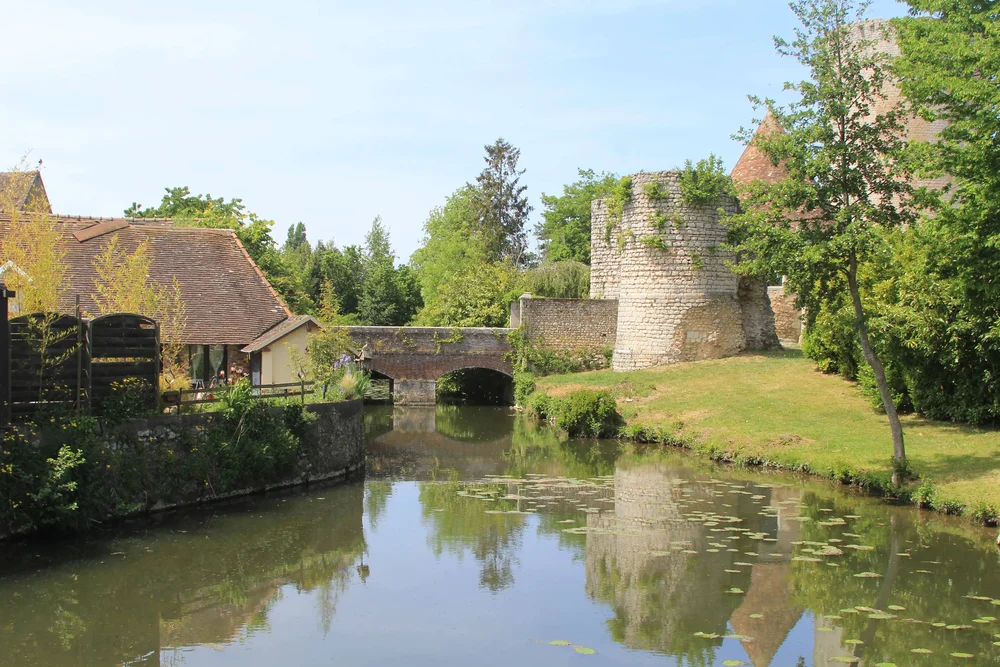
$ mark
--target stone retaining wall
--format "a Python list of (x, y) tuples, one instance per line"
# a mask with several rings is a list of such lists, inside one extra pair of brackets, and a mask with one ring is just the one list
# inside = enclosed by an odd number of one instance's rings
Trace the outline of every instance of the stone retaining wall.
[(543, 349), (558, 351), (585, 351), (598, 353), (607, 348), (614, 348), (617, 335), (618, 301), (613, 299), (567, 299), (533, 298), (529, 295), (523, 295), (519, 302), (519, 316), (526, 340)]

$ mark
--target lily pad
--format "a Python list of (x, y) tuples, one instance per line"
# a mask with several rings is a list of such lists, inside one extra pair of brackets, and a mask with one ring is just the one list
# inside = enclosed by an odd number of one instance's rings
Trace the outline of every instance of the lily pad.
[(931, 654), (934, 652), (930, 650), (925, 648), (914, 648), (916, 649), (911, 649), (911, 653), (925, 655)]
[(855, 578), (881, 578), (882, 575), (872, 572), (863, 572), (854, 575)]
[(763, 614), (757, 613), (753, 613), (755, 614), (750, 614), (750, 618), (755, 619), (759, 619), (763, 618)]
[(895, 611), (905, 611), (906, 609), (907, 608), (897, 605), (890, 605), (889, 604), (888, 609)]
[(574, 651), (577, 653), (587, 655), (592, 655), (597, 652), (593, 649), (582, 646), (573, 646)]
[(855, 656), (837, 656), (829, 658), (830, 663), (831, 662), (847, 664), (855, 664), (860, 662), (860, 658)]
[(743, 667), (749, 664), (740, 660), (729, 659), (723, 661), (722, 664), (726, 667)]
[(970, 659), (976, 657), (972, 654), (960, 652), (953, 652), (949, 655), (952, 657), (966, 659)]
[(557, 646), (567, 646), (571, 645), (571, 642), (564, 640), (554, 640), (549, 642), (550, 645)]

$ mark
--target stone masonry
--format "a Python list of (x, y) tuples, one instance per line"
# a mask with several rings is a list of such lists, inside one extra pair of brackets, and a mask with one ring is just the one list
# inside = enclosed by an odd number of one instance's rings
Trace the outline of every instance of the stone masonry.
[(518, 322), (523, 327), (525, 338), (533, 344), (544, 349), (566, 351), (582, 351), (599, 353), (606, 348), (615, 348), (618, 313), (618, 301), (613, 299), (572, 299), (534, 298), (525, 293), (515, 305), (518, 312)]
[[(737, 212), (738, 202), (726, 195), (709, 205), (696, 207), (683, 203), (679, 172), (658, 172), (633, 175), (632, 198), (625, 205), (621, 220), (609, 228), (607, 202), (595, 202), (592, 209), (592, 251), (591, 298), (618, 298), (617, 339), (612, 367), (618, 372), (672, 363), (733, 355), (747, 349), (764, 349), (779, 346), (765, 284), (741, 279), (726, 266), (733, 256), (722, 248), (726, 238), (726, 229), (720, 222), (720, 209), (728, 215)], [(651, 197), (646, 187), (658, 189), (658, 195)]]

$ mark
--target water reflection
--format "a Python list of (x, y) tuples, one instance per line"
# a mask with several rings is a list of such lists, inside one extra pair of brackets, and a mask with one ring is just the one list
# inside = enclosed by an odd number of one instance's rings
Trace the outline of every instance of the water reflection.
[[(429, 665), (510, 662), (527, 665), (567, 664), (583, 659), (605, 664), (767, 665), (995, 664), (1000, 658), (1000, 565), (989, 534), (969, 526), (837, 492), (827, 485), (790, 477), (719, 468), (671, 452), (643, 451), (617, 443), (569, 442), (502, 409), (441, 407), (423, 410), (368, 409), (369, 457), (366, 481), (248, 501), (72, 544), (17, 544), (0, 555), (0, 664), (7, 665), (145, 665), (406, 664)], [(586, 657), (574, 652), (573, 645), (597, 651)]]
[(200, 646), (217, 649), (268, 631), (271, 610), (287, 592), (315, 592), (317, 631), (328, 633), (349, 574), (365, 547), (362, 529), (363, 484), (353, 483), (324, 490), (319, 497), (256, 499), (206, 515), (172, 518), (163, 530), (153, 527), (139, 533), (123, 533), (122, 537), (65, 544), (19, 544), (7, 549), (3, 559), (7, 576), (0, 577), (0, 610), (3, 665), (146, 665), (179, 664), (185, 647)]

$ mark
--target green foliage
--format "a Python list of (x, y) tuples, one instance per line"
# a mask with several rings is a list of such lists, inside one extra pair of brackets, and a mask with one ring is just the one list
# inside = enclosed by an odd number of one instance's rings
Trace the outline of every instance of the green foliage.
[(665, 232), (670, 219), (665, 213), (660, 212), (650, 213), (648, 217), (650, 224), (657, 232)]
[(617, 180), (617, 176), (607, 173), (598, 174), (592, 170), (579, 169), (579, 180), (564, 186), (561, 197), (542, 194), (543, 220), (534, 229), (538, 238), (543, 262), (577, 262), (589, 265), (591, 254), (591, 220), (592, 202), (607, 196)]
[(700, 254), (695, 253), (691, 255), (691, 265), (694, 270), (704, 270), (704, 261)]
[(518, 267), (523, 266), (527, 257), (527, 238), (524, 229), (532, 209), (525, 194), (528, 186), (520, 184), (520, 177), (525, 173), (525, 169), (517, 170), (521, 151), (500, 137), (493, 144), (485, 146), (485, 158), (486, 166), (477, 178), (476, 195), (477, 233), (485, 244), (488, 260), (496, 262), (506, 262)]
[(650, 201), (655, 202), (664, 201), (668, 199), (670, 194), (669, 189), (665, 187), (663, 183), (657, 180), (654, 180), (643, 184), (642, 189), (644, 194)]
[(891, 80), (889, 56), (875, 47), (874, 41), (852, 33), (851, 22), (863, 19), (868, 3), (851, 0), (801, 0), (790, 5), (802, 25), (793, 42), (775, 39), (778, 53), (794, 58), (809, 71), (809, 78), (784, 86), (797, 95), (791, 104), (782, 108), (770, 100), (751, 98), (757, 107), (766, 107), (780, 131), (764, 131), (742, 135), (776, 165), (782, 164), (789, 177), (773, 184), (758, 180), (741, 191), (742, 213), (729, 218), (731, 249), (737, 253), (736, 272), (747, 276), (786, 275), (791, 288), (811, 307), (849, 295), (855, 316), (855, 326), (866, 361), (875, 373), (892, 434), (894, 457), (901, 462), (906, 458), (902, 428), (884, 376), (878, 331), (869, 328), (858, 278), (879, 253), (886, 232), (914, 223), (913, 192), (907, 160), (903, 105), (888, 96)]
[(534, 375), (527, 371), (515, 372), (514, 383), (514, 396), (516, 405), (525, 407), (529, 398), (535, 391), (536, 387)]
[(540, 420), (547, 421), (554, 417), (559, 407), (559, 401), (545, 393), (536, 391), (530, 395), (525, 406), (528, 413)]
[(633, 179), (629, 176), (624, 176), (614, 183), (604, 200), (607, 210), (607, 218), (604, 239), (606, 244), (610, 245), (614, 231), (621, 221), (625, 205), (632, 201)]
[(651, 249), (658, 250), (665, 253), (670, 251), (670, 247), (662, 237), (658, 236), (644, 236), (639, 239), (642, 244)]
[(537, 392), (529, 399), (527, 408), (529, 413), (542, 420), (549, 421), (572, 437), (583, 437), (606, 438), (617, 436), (623, 422), (614, 397), (608, 391), (578, 390), (561, 399), (553, 398), (542, 392)]
[(257, 397), (246, 379), (222, 390), (218, 410), (199, 428), (181, 430), (175, 440), (151, 442), (145, 435), (114, 434), (92, 417), (55, 417), (4, 433), (0, 456), (0, 523), (6, 531), (19, 532), (43, 528), (80, 529), (113, 517), (146, 510), (157, 502), (170, 502), (182, 498), (191, 500), (277, 482), (289, 473), (299, 454), (301, 441), (316, 418), (298, 400), (279, 407)]
[(526, 272), (527, 290), (534, 296), (554, 298), (566, 298), (581, 299), (589, 297), (590, 285), (590, 268), (585, 264), (574, 261), (547, 262)]
[(437, 292), (431, 296), (417, 316), (417, 323), (426, 326), (476, 327), (505, 327), (509, 323), (509, 304), (518, 299), (525, 290), (526, 286), (523, 274), (510, 265), (503, 263), (464, 266), (446, 282), (440, 285)]
[(680, 187), (684, 203), (693, 207), (701, 207), (716, 203), (721, 196), (734, 193), (732, 181), (726, 172), (721, 159), (712, 154), (707, 159), (699, 160), (696, 165), (687, 160), (683, 169), (680, 173)]
[(388, 230), (382, 223), (381, 218), (376, 218), (366, 237), (364, 253), (364, 274), (358, 310), (359, 319), (364, 324), (375, 326), (400, 326), (410, 322), (421, 304), (417, 281), (410, 267), (403, 266), (396, 268)]
[(127, 378), (120, 382), (112, 383), (110, 396), (101, 402), (101, 415), (105, 423), (113, 425), (135, 418), (158, 413), (158, 399), (156, 393), (156, 388), (140, 378)]

